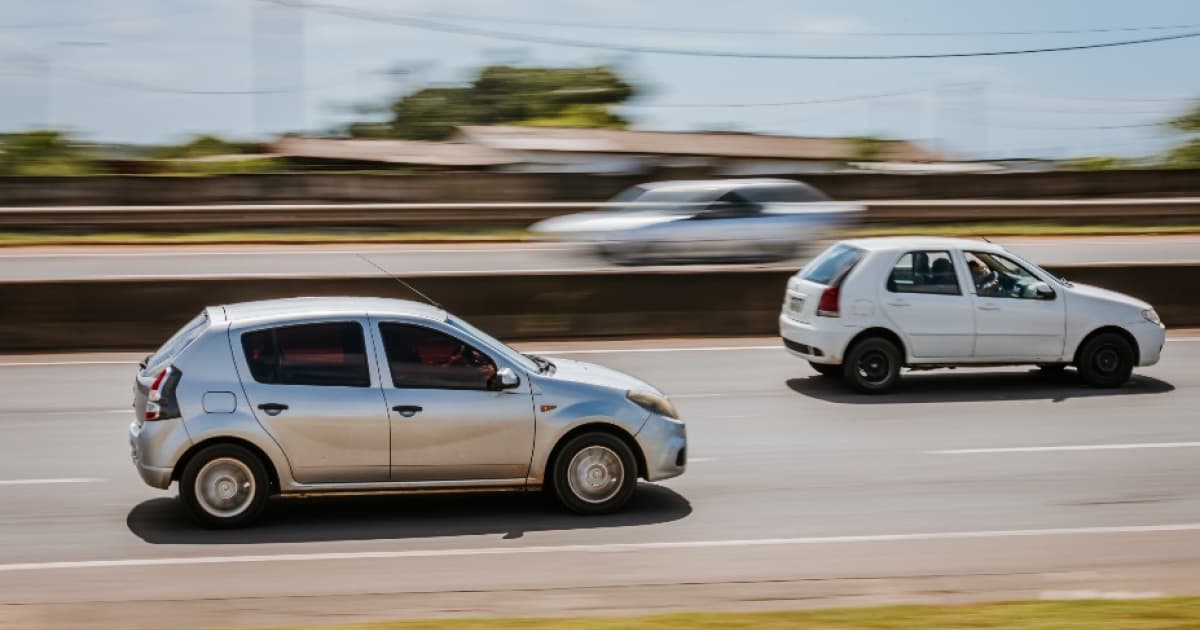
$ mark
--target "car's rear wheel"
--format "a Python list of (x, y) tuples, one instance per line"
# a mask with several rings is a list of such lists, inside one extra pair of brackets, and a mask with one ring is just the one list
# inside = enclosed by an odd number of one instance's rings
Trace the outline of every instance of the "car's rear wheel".
[(553, 476), (553, 490), (564, 507), (576, 513), (589, 515), (615, 512), (625, 505), (636, 490), (637, 468), (636, 460), (629, 446), (622, 440), (610, 434), (601, 432), (589, 432), (572, 438), (559, 452), (554, 463)]
[(837, 377), (841, 376), (843, 370), (842, 365), (834, 364), (824, 364), (812, 362), (810, 360), (810, 366), (820, 375), (828, 377)]
[(269, 492), (269, 480), (265, 466), (259, 457), (244, 447), (233, 444), (216, 444), (200, 451), (187, 462), (180, 479), (180, 497), (197, 523), (208, 528), (228, 528), (245, 526), (257, 520), (265, 508)]
[(849, 385), (861, 393), (873, 394), (884, 393), (894, 388), (899, 380), (900, 369), (902, 365), (902, 353), (899, 347), (891, 340), (881, 337), (869, 337), (858, 342), (847, 352), (842, 366), (843, 376)]
[(1135, 361), (1135, 352), (1129, 341), (1119, 334), (1107, 332), (1094, 336), (1080, 350), (1077, 366), (1080, 375), (1087, 384), (1097, 387), (1110, 388), (1121, 386), (1130, 379)]

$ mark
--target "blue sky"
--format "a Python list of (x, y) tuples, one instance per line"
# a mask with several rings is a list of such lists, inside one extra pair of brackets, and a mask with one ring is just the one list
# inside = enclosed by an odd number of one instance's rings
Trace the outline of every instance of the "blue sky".
[[(803, 135), (879, 135), (917, 139), (960, 154), (997, 156), (1144, 155), (1168, 148), (1175, 136), (1155, 124), (1200, 98), (1200, 38), (1117, 48), (1011, 57), (874, 61), (728, 59), (621, 53), (499, 40), (355, 20), (310, 9), (302, 12), (253, 0), (6, 0), (0, 4), (0, 130), (53, 125), (97, 141), (164, 142), (203, 132), (249, 138), (284, 129), (324, 130), (350, 119), (352, 104), (381, 103), (403, 90), (423, 84), (465, 82), (480, 65), (498, 62), (544, 65), (615, 64), (644, 90), (623, 112), (641, 129), (729, 129)], [(736, 2), (661, 0), (319, 0), (326, 3), (391, 14), (455, 14), (442, 21), (525, 34), (652, 47), (836, 54), (953, 52), (1081, 44), (1184, 32), (1188, 30), (1071, 34), (887, 37), (871, 33), (1081, 29), (1176, 25), (1200, 25), (1200, 3), (1195, 0), (904, 0), (743, 0)], [(841, 103), (763, 107), (709, 107), (716, 104), (751, 104), (839, 98), (902, 92), (892, 97)], [(304, 85), (306, 91), (257, 98), (239, 93), (255, 86), (254, 44), (268, 52), (259, 66), (258, 86), (288, 90)], [(698, 33), (621, 29), (621, 25), (712, 30), (779, 30), (790, 34)], [(570, 23), (557, 26), (511, 23), (496, 18)], [(177, 94), (151, 91), (166, 89), (233, 94)], [(407, 75), (388, 75), (386, 69), (408, 67)]]

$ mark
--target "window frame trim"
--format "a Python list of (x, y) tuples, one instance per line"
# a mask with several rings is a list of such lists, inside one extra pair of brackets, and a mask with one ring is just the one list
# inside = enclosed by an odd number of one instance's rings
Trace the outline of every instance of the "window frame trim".
[(1014, 265), (1028, 274), (1038, 282), (1049, 286), (1054, 294), (1051, 298), (1027, 297), (1004, 295), (980, 295), (972, 277), (971, 282), (973, 293), (978, 299), (1008, 299), (1039, 302), (1056, 302), (1059, 297), (1059, 292), (1053, 285), (1040, 275), (1012, 256), (1001, 253), (963, 249), (962, 254), (965, 263), (967, 255), (971, 255), (977, 258), (982, 255), (1000, 258)]
[(415, 386), (397, 385), (391, 371), (391, 365), (387, 352), (387, 347), (382, 326), (389, 324), (419, 328), (433, 331), (457, 340), (483, 354), (491, 363), (497, 372), (503, 367), (511, 367), (505, 362), (497, 360), (495, 351), (472, 337), (464, 335), (456, 328), (448, 326), (451, 330), (435, 325), (441, 323), (427, 320), (417, 321), (401, 317), (373, 316), (369, 318), (372, 323), (373, 332), (377, 333), (379, 361), (380, 384), (384, 389), (403, 390), (473, 391), (482, 392), (496, 392), (499, 391), (488, 386), (478, 387)]
[[(276, 321), (268, 323), (259, 323), (242, 327), (231, 327), (230, 332), (231, 351), (240, 347), (241, 353), (234, 351), (246, 369), (246, 374), (242, 378), (248, 378), (253, 384), (262, 386), (344, 388), (360, 390), (379, 386), (373, 374), (374, 346), (373, 339), (368, 338), (369, 328), (361, 317), (353, 316), (331, 316), (330, 318)], [(302, 326), (328, 324), (352, 324), (358, 325), (363, 341), (363, 354), (366, 366), (367, 385), (289, 383), (283, 382), (266, 382), (258, 380), (255, 376), (250, 359), (247, 355), (243, 337), (247, 334), (266, 331), (272, 331), (272, 344), (278, 356), (277, 330), (281, 328), (292, 328)]]
[[(904, 251), (896, 256), (888, 269), (884, 283), (884, 291), (893, 295), (919, 295), (953, 297), (969, 297), (963, 289), (962, 277), (959, 275), (960, 267), (955, 258), (955, 250), (937, 250), (915, 249)], [(890, 287), (892, 275), (902, 257), (917, 253), (944, 253), (953, 265), (953, 274), (957, 293), (920, 292), (916, 291), (893, 291)]]

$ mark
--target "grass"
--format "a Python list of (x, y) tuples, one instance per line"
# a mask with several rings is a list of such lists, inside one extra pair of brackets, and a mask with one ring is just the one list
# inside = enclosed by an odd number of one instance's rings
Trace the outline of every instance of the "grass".
[[(0, 231), (0, 246), (149, 245), (194, 244), (275, 244), (497, 242), (529, 240), (533, 235), (520, 229), (480, 229), (476, 230), (406, 231), (378, 230), (332, 230), (292, 231), (242, 230), (179, 232), (103, 232), (91, 233), (57, 232)], [(846, 236), (938, 235), (949, 236), (1072, 236), (1200, 234), (1200, 225), (1165, 225), (1161, 226), (1036, 224), (1022, 223), (989, 223), (977, 224), (870, 226), (847, 230)]]
[(1037, 601), (946, 606), (897, 606), (758, 613), (694, 613), (637, 617), (605, 618), (525, 618), (403, 621), (333, 626), (305, 626), (306, 629), (337, 630), (740, 630), (1031, 630), (1179, 630), (1200, 628), (1200, 597), (1136, 600), (1101, 600)]

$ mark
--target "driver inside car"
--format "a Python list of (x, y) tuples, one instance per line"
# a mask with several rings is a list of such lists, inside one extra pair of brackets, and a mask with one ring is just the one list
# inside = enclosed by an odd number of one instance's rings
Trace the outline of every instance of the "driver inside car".
[(987, 269), (979, 260), (973, 258), (968, 261), (968, 265), (976, 290), (977, 295), (984, 296), (993, 296), (999, 291), (999, 278), (995, 271)]

